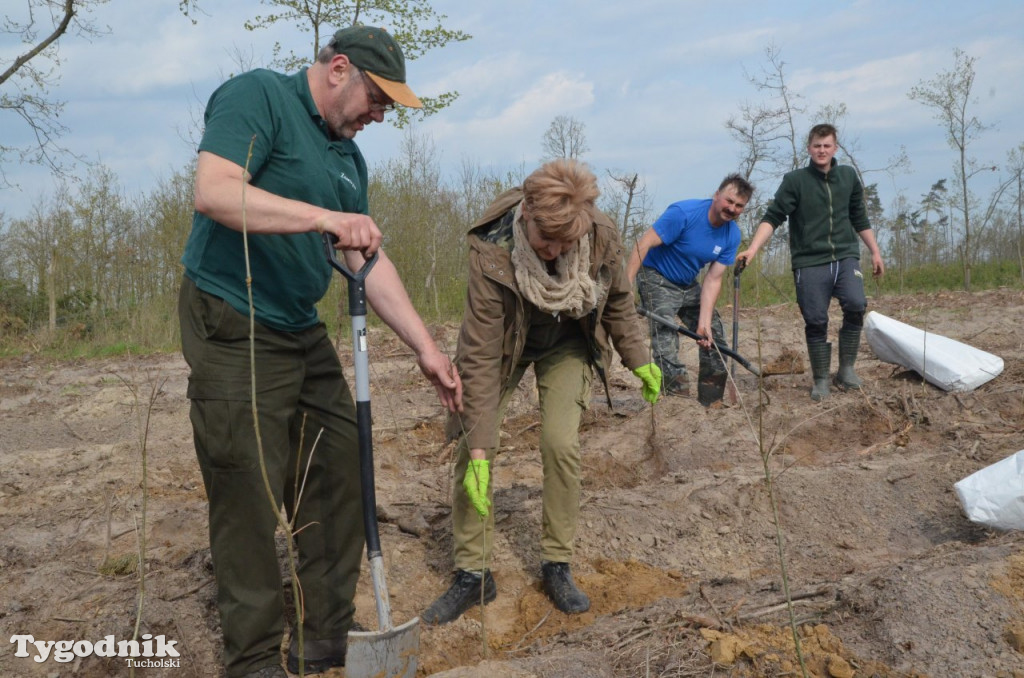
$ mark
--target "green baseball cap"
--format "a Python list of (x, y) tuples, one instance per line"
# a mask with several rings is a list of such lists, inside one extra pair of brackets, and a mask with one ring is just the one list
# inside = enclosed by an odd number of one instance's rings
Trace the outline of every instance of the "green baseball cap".
[(422, 108), (422, 103), (407, 85), (404, 56), (398, 43), (382, 28), (366, 26), (353, 26), (338, 30), (328, 44), (338, 53), (346, 55), (351, 63), (364, 72), (379, 86), (384, 93), (397, 103), (407, 107)]

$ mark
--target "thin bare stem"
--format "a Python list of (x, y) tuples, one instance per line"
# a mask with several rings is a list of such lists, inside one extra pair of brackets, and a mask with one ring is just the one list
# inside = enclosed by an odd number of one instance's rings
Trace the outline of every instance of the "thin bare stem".
[[(763, 470), (771, 508), (780, 567), (780, 571), (789, 619), (790, 628), (794, 642), (794, 647), (803, 677), (808, 678), (808, 672), (802, 650), (802, 646), (798, 632), (794, 607), (788, 579), (788, 570), (774, 481), (770, 462), (772, 449), (766, 449), (763, 443), (764, 423), (764, 389), (762, 372), (758, 377), (758, 391), (761, 405), (758, 409), (758, 446), (762, 461)], [(762, 364), (762, 347), (761, 324), (759, 321), (756, 325), (757, 331), (758, 361)]]
[(251, 267), (247, 227), (246, 194), (248, 183), (244, 178), (249, 176), (249, 164), (251, 160), (256, 138), (254, 134), (250, 141), (245, 164), (241, 189), (242, 205), (242, 228), (249, 312), (250, 376), (251, 384), (251, 403), (253, 422), (260, 468), (265, 490), (272, 510), (285, 534), (289, 569), (296, 612), (299, 655), (299, 675), (304, 676), (303, 626), (304, 606), (297, 571), (292, 529), (276, 501), (268, 474), (259, 423), (259, 416), (257, 400), (255, 354), (255, 325)]
[[(156, 400), (166, 379), (152, 382), (144, 414), (140, 416), (139, 444), (141, 459), (141, 487), (142, 491), (141, 512), (141, 528), (137, 527), (138, 566), (139, 578), (137, 608), (132, 640), (138, 640), (145, 600), (146, 542), (146, 532), (148, 501), (148, 436), (152, 411)], [(118, 377), (130, 391), (133, 397), (135, 410), (139, 412), (140, 404), (138, 390), (132, 382), (118, 375)], [(134, 665), (129, 666), (129, 676), (134, 676)], [(107, 544), (110, 539), (108, 517), (107, 536)]]

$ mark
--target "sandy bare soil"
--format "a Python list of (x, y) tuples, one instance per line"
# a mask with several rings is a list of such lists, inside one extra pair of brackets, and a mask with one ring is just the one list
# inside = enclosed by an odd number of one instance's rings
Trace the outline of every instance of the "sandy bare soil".
[[(540, 471), (535, 397), (528, 378), (510, 409), (495, 470), (497, 535), (492, 566), (499, 585), (498, 600), (448, 626), (422, 629), (419, 675), (508, 677), (801, 676), (786, 609), (779, 538), (808, 676), (1024, 677), (1024, 538), (1018, 533), (996, 533), (966, 520), (951, 486), (967, 475), (1024, 447), (1024, 293), (1016, 289), (970, 294), (952, 292), (871, 300), (873, 310), (995, 353), (1007, 363), (1003, 374), (971, 393), (948, 394), (891, 365), (879, 362), (864, 342), (858, 368), (867, 388), (813, 404), (806, 372), (800, 316), (793, 304), (741, 312), (740, 352), (756, 363), (781, 362), (794, 348), (799, 360), (762, 382), (738, 367), (738, 403), (706, 410), (693, 399), (666, 398), (651, 410), (640, 398), (636, 380), (620, 365), (612, 373), (613, 415), (598, 388), (583, 428), (585, 480), (575, 573), (594, 603), (590, 612), (574, 618), (555, 612), (539, 588)], [(34, 357), (0, 362), (0, 627), (0, 676), (128, 676), (124, 660), (91, 656), (64, 663), (17, 657), (7, 639), (18, 633), (49, 640), (131, 638), (138, 609), (137, 545), (145, 508), (145, 592), (139, 632), (174, 638), (181, 653), (180, 667), (136, 669), (137, 676), (221, 676), (219, 634), (207, 540), (205, 495), (194, 456), (185, 395), (187, 370), (179, 355), (53, 364)], [(371, 332), (372, 398), (382, 539), (396, 622), (418, 615), (447, 585), (451, 569), (449, 510), (451, 448), (443, 443), (441, 411), (407, 352), (387, 331)], [(357, 617), (368, 629), (377, 628), (370, 582), (361, 580)], [(455, 328), (440, 328), (446, 346), (454, 348)], [(145, 437), (147, 495), (143, 494), (142, 433)], [(696, 371), (696, 350), (687, 345), (686, 361)], [(777, 500), (777, 530), (769, 491)]]

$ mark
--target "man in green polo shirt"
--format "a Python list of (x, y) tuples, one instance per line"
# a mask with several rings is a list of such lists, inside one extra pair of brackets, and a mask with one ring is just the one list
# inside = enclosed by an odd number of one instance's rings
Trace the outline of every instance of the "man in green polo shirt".
[[(209, 99), (196, 170), (194, 224), (182, 259), (185, 271), (179, 302), (183, 354), (191, 369), (188, 388), (195, 445), (209, 503), (209, 528), (227, 676), (284, 677), (279, 654), (285, 626), (280, 570), (275, 543), (276, 507), (283, 505), (302, 530), (296, 538), (304, 609), (304, 667), (307, 675), (343, 664), (363, 548), (355, 406), (336, 353), (314, 306), (328, 289), (332, 273), (322, 253), (321, 232), (332, 233), (353, 270), (376, 252), (379, 258), (366, 281), (367, 299), (378, 314), (415, 353), (422, 372), (434, 385), (442, 404), (452, 412), (461, 410), (461, 380), (446, 356), (439, 350), (410, 301), (394, 265), (380, 249), (381, 233), (368, 212), (366, 162), (352, 138), (368, 124), (380, 121), (395, 104), (419, 108), (421, 102), (405, 83), (404, 57), (398, 44), (382, 29), (359, 26), (339, 30), (310, 66), (291, 76), (260, 69), (228, 79)], [(271, 505), (264, 484), (252, 414), (249, 309), (243, 226), (247, 232), (255, 326), (255, 383), (261, 447), (275, 503)], [(299, 648), (293, 632), (287, 660), (290, 671), (298, 672)]]

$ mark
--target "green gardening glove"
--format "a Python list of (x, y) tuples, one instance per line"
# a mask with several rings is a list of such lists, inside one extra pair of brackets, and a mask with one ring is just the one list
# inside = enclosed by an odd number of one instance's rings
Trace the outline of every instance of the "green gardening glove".
[(643, 382), (642, 397), (648, 402), (652, 404), (656, 403), (660, 395), (662, 382), (662, 373), (660, 369), (656, 364), (652, 362), (634, 369), (633, 374), (640, 378)]
[(489, 475), (489, 462), (485, 459), (471, 459), (464, 476), (463, 485), (469, 499), (473, 506), (481, 517), (487, 517), (490, 504), (488, 497)]

